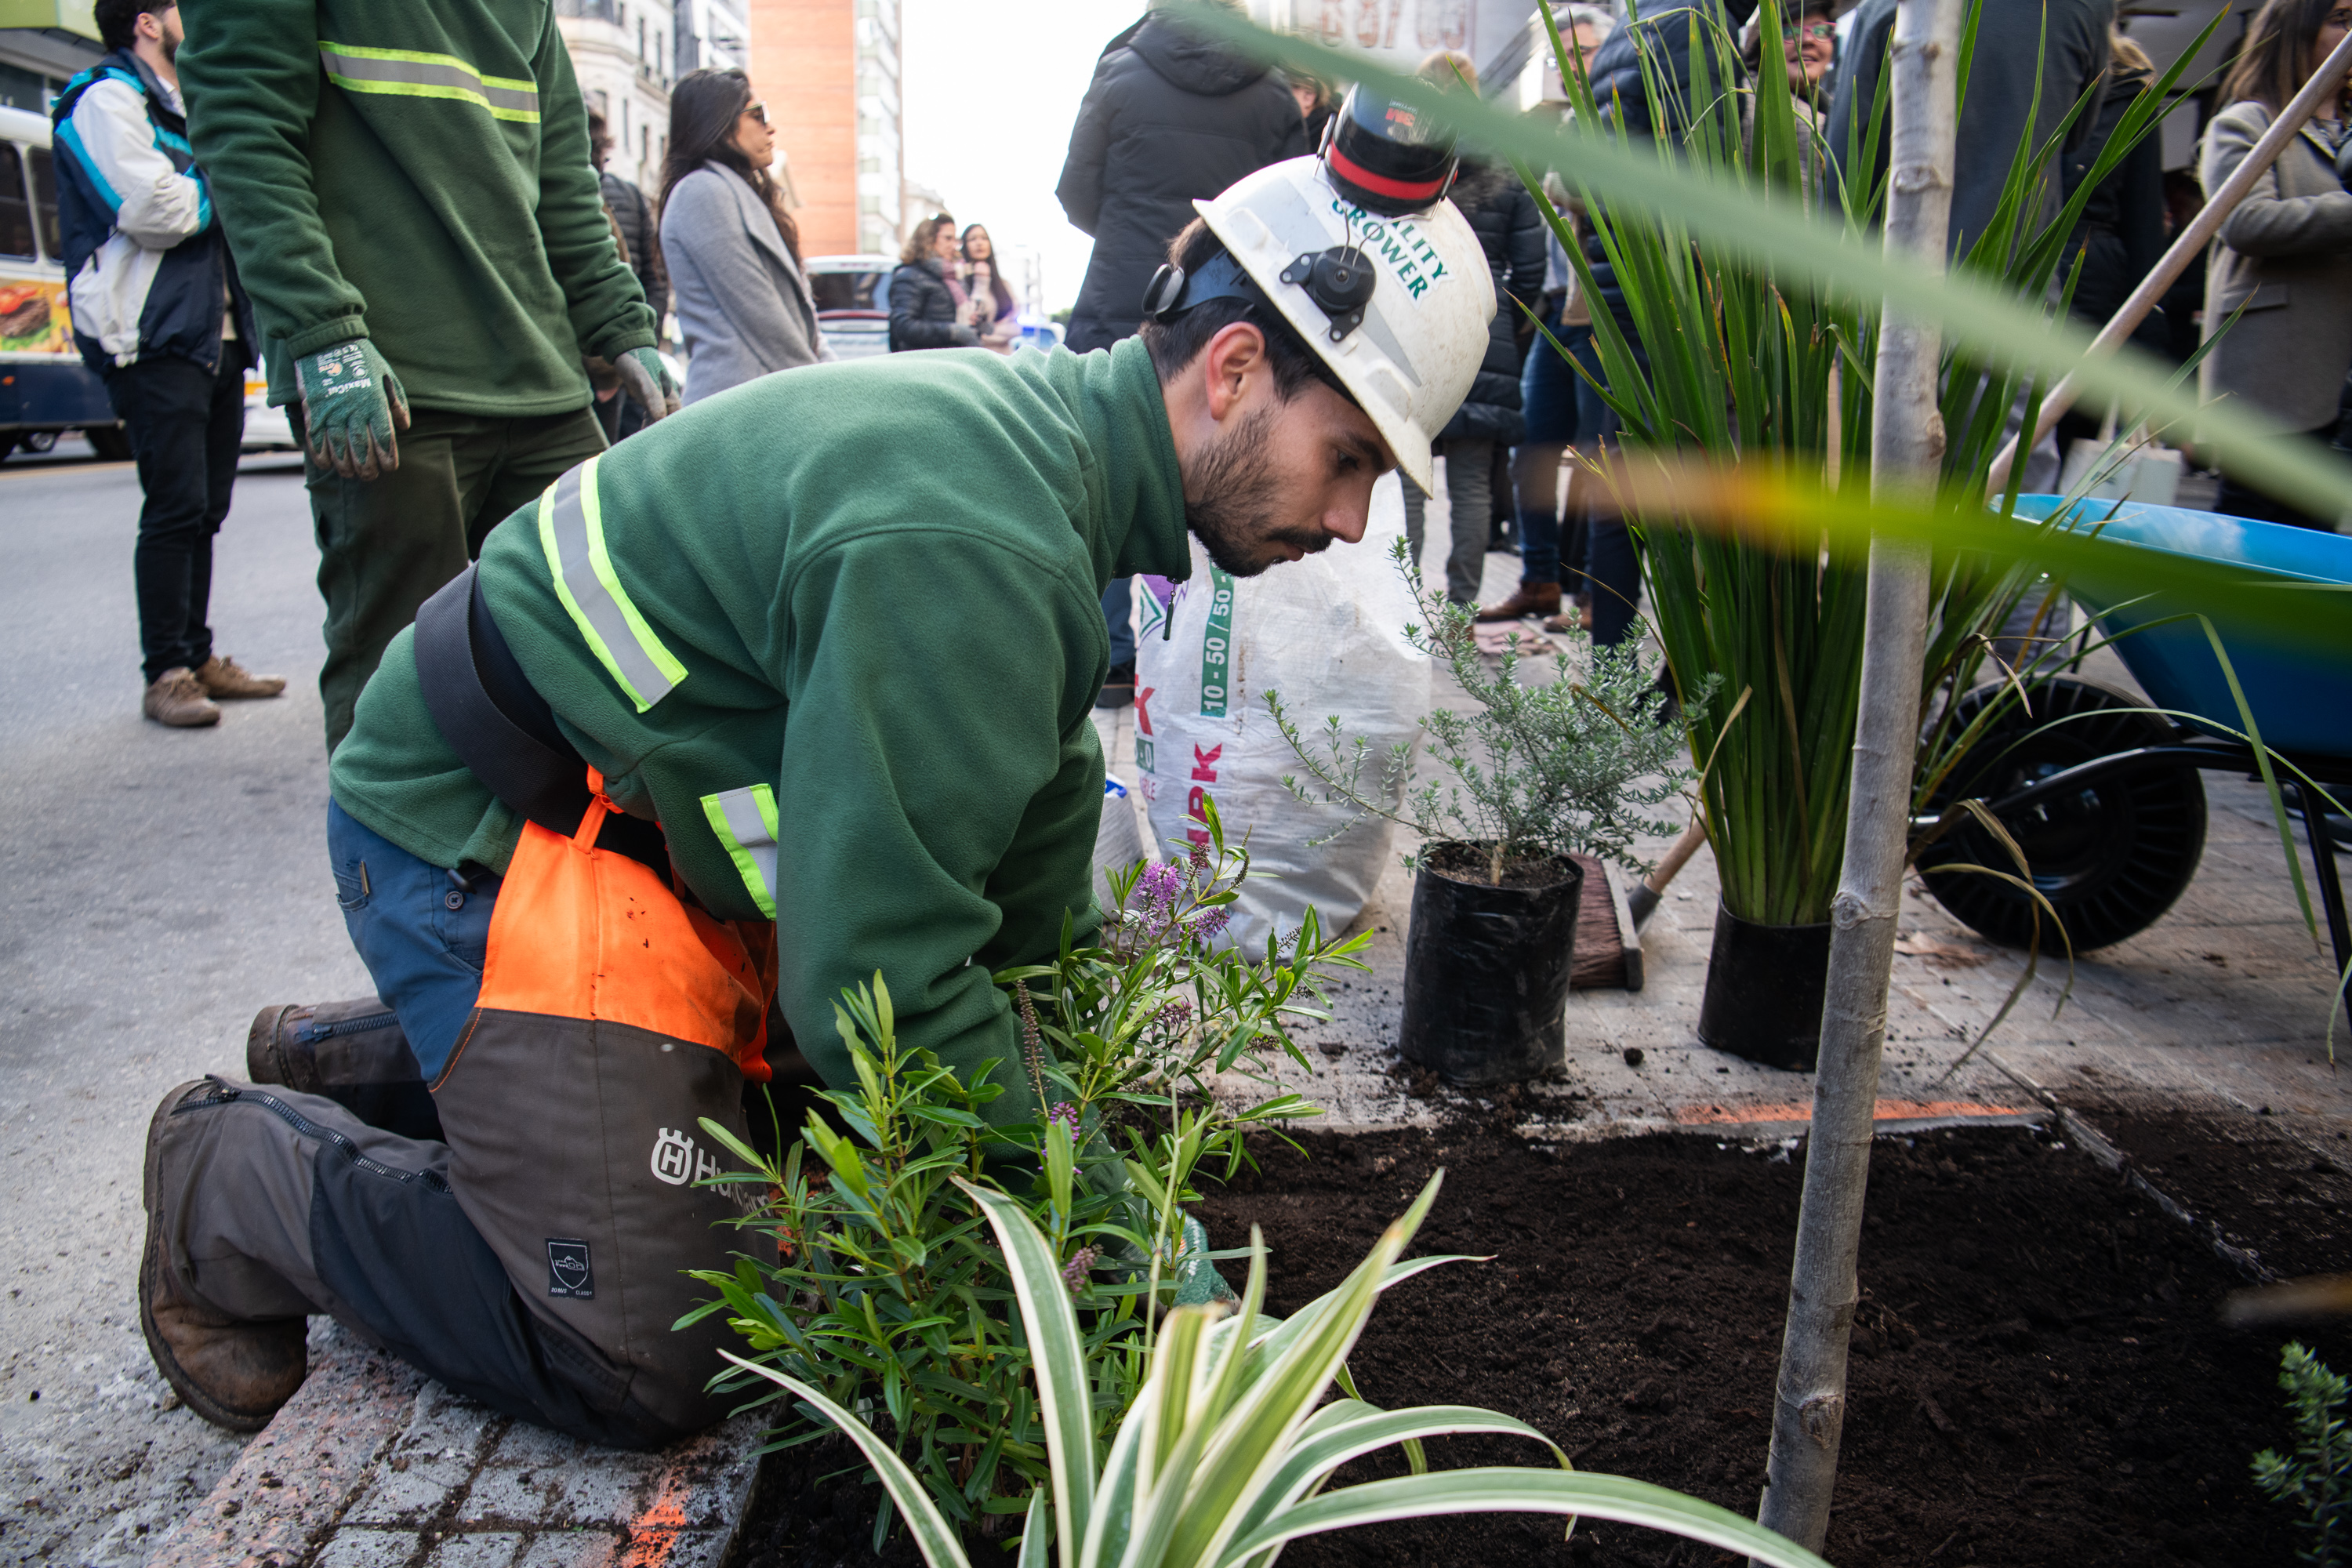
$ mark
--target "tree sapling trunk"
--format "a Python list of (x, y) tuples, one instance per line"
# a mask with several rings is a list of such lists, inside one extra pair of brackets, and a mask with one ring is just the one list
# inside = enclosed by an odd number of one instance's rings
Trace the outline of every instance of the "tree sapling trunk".
[[(1870, 550), (1864, 653), (1841, 884), (1832, 909), (1832, 935), (1816, 1088), (1760, 1522), (1818, 1552), (1824, 1541), (1842, 1437), (1848, 1344), (1858, 1292), (1855, 1268), (1911, 803), (1929, 585), (1928, 547), (1879, 537)], [(1945, 266), (1954, 154), (1958, 38), (1965, 0), (1899, 0), (1890, 60), (1892, 96), (1891, 181), (1885, 243), (1891, 261), (1940, 272)], [(1887, 310), (1877, 352), (1872, 449), (1874, 495), (1916, 501), (1934, 493), (1945, 443), (1937, 405), (1940, 334), (1935, 323)]]

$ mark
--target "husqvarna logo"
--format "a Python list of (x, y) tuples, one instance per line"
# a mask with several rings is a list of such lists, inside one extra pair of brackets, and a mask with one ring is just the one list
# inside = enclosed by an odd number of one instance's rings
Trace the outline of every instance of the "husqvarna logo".
[(682, 1185), (691, 1181), (710, 1178), (722, 1174), (722, 1168), (712, 1155), (701, 1150), (684, 1131), (661, 1128), (651, 1153), (650, 1169), (655, 1177), (667, 1184)]

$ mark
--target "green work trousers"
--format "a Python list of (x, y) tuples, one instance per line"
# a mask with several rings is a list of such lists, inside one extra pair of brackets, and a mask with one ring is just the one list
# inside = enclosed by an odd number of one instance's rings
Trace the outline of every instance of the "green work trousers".
[[(430, 409), (414, 409), (411, 427), (398, 437), (399, 468), (372, 481), (343, 478), (306, 457), (305, 471), (320, 557), (318, 582), (326, 604), (326, 654), (320, 679), (330, 753), (350, 730), (357, 700), (394, 635), (411, 623), (423, 602), (476, 559), (490, 529), (531, 500), (563, 473), (607, 447), (592, 407), (553, 416), (500, 418)], [(298, 443), (306, 437), (299, 403), (288, 409)]]

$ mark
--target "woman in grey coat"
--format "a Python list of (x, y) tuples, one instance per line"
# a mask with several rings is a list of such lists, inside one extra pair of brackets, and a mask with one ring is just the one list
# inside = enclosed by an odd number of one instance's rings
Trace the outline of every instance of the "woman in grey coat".
[[(2352, 197), (2344, 182), (2352, 147), (2347, 142), (2342, 82), (2221, 226), (2207, 280), (2203, 331), (2220, 337), (2200, 366), (2200, 392), (2207, 400), (2226, 396), (2260, 410), (2289, 428), (2325, 440), (2337, 420), (2339, 395), (2352, 363)], [(2231, 176), (2284, 106), (2346, 34), (2344, 0), (2268, 0), (2248, 29), (2247, 42), (2221, 88), (2222, 109), (2207, 128), (2199, 175), (2209, 196)], [(2230, 515), (2332, 530), (2336, 520), (2314, 516), (2225, 476), (2216, 510)]]
[(818, 331), (814, 302), (801, 265), (797, 230), (768, 171), (775, 139), (742, 71), (698, 69), (681, 78), (673, 89), (660, 230), (682, 337), (689, 356), (683, 401), (689, 404), (769, 373), (834, 358)]

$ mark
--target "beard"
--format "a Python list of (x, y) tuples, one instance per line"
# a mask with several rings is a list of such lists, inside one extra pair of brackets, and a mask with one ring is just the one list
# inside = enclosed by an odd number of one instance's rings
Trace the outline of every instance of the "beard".
[(1201, 495), (1185, 502), (1186, 521), (1217, 568), (1234, 577), (1255, 576), (1277, 562), (1276, 546), (1286, 546), (1311, 554), (1328, 548), (1332, 536), (1319, 529), (1283, 528), (1275, 521), (1274, 477), (1268, 450), (1275, 410), (1262, 407), (1216, 441), (1202, 458), (1194, 479)]

